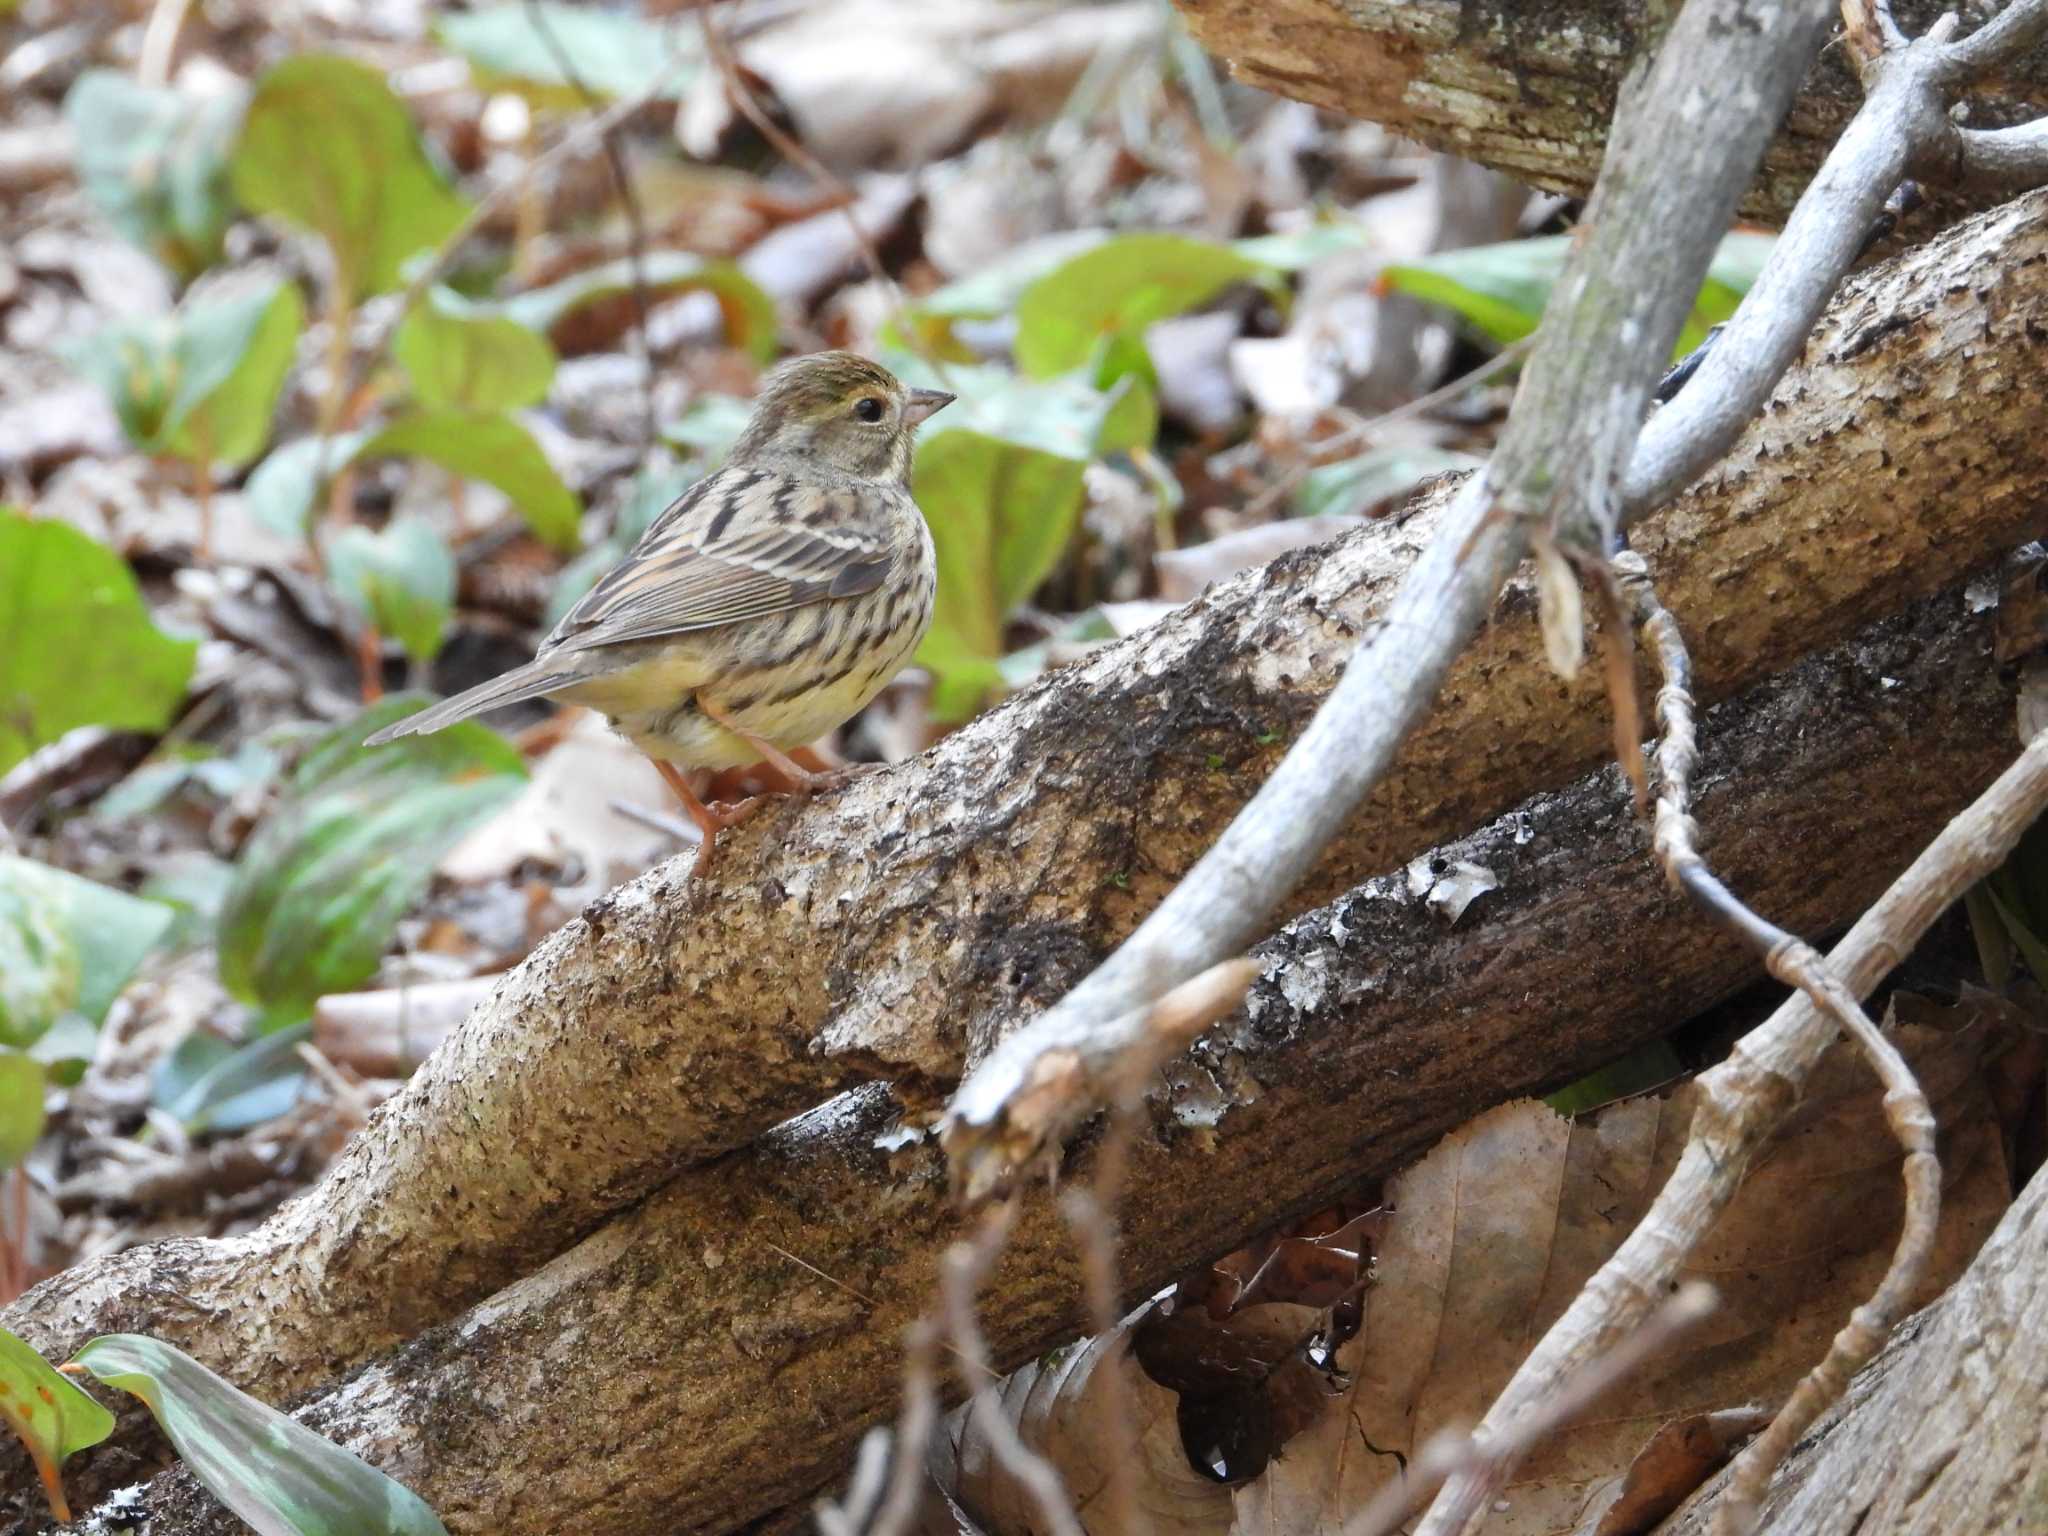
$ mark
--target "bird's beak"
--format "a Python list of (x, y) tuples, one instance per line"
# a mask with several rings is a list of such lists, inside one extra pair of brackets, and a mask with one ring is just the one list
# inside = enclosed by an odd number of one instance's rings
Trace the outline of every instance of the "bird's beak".
[(954, 394), (938, 390), (918, 388), (910, 390), (903, 413), (903, 421), (906, 426), (915, 427), (957, 398)]

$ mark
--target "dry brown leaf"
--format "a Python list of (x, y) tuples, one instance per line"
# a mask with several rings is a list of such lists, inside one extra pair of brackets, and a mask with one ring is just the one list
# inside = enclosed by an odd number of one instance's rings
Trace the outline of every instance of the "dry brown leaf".
[[(1238, 1529), (1248, 1533), (1332, 1532), (1404, 1468), (1406, 1458), (1440, 1428), (1475, 1423), (1521, 1358), (1630, 1229), (1675, 1162), (1692, 1111), (1692, 1089), (1622, 1102), (1574, 1124), (1530, 1100), (1501, 1107), (1447, 1138), (1388, 1192), (1396, 1212), (1382, 1241), (1364, 1329), (1338, 1356), (1354, 1383), (1345, 1400), (1294, 1442), (1263, 1479), (1237, 1492)], [(1830, 1336), (1877, 1283), (1897, 1234), (1900, 1156), (1885, 1127), (1878, 1088), (1852, 1049), (1843, 1045), (1821, 1065), (1811, 1091), (1685, 1272), (1717, 1287), (1722, 1306), (1664, 1361), (1614, 1391), (1585, 1419), (1537, 1445), (1487, 1528), (1500, 1536), (1594, 1530), (1647, 1437), (1668, 1420), (1741, 1404), (1776, 1401), (1824, 1352)], [(1898, 1031), (1942, 1124), (1945, 1192), (1938, 1248), (1919, 1301), (1930, 1299), (1961, 1271), (2010, 1198), (1999, 1135), (1979, 1064), (1987, 1032)]]
[(1729, 1460), (1741, 1440), (1763, 1429), (1773, 1417), (1770, 1409), (1751, 1406), (1697, 1414), (1665, 1424), (1654, 1434), (1627, 1471), (1619, 1496), (1600, 1518), (1592, 1536), (1645, 1536)]

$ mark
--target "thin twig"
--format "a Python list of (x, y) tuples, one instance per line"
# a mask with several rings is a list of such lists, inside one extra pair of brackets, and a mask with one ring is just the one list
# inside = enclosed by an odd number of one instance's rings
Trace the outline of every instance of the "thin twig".
[(1933, 1111), (1910, 1068), (1812, 946), (1771, 924), (1747, 906), (1715, 875), (1697, 849), (1697, 826), (1690, 813), (1690, 790), (1697, 752), (1689, 654), (1677, 622), (1658, 599), (1642, 557), (1630, 553), (1615, 560), (1617, 574), (1662, 675), (1657, 705), (1661, 737), (1658, 751), (1659, 789), (1654, 815), (1654, 849), (1673, 885), (1760, 953), (1773, 977), (1798, 989), (1857, 1042), (1881, 1080), (1888, 1123), (1904, 1149), (1905, 1209), (1899, 1243), (1879, 1288), (1835, 1338), (1827, 1356), (1800, 1384), (1765, 1434), (1744, 1452), (1716, 1516), (1716, 1536), (1744, 1536), (1753, 1527), (1764, 1487), (1797, 1438), (1843, 1391), (1854, 1372), (1874, 1357), (1917, 1287), (1932, 1253), (1940, 1207), (1940, 1176)]
[[(641, 371), (641, 445), (643, 456), (653, 448), (658, 432), (646, 278), (647, 239), (643, 211), (628, 170), (617, 123), (605, 128), (601, 140), (612, 180), (627, 219), (631, 292), (635, 321), (632, 350)], [(602, 99), (588, 86), (570, 55), (556, 35), (539, 0), (526, 0), (526, 15), (565, 79), (590, 111), (601, 111)]]
[[(976, 1238), (952, 1245), (940, 1262), (940, 1288), (943, 1313), (953, 1345), (966, 1364), (986, 1376), (995, 1376), (976, 1315), (974, 1294), (1006, 1242), (1015, 1214), (1015, 1201), (1004, 1201), (984, 1212)], [(1085, 1536), (1055, 1467), (1023, 1442), (1003, 1411), (996, 1382), (977, 1379), (964, 1368), (956, 1373), (971, 1396), (970, 1413), (992, 1455), (1016, 1480), (1032, 1500), (1053, 1536)]]
[(1498, 1439), (1448, 1429), (1433, 1436), (1413, 1458), (1402, 1476), (1390, 1482), (1345, 1524), (1342, 1536), (1382, 1536), (1395, 1529), (1419, 1500), (1448, 1477), (1477, 1468), (1514, 1460), (1551, 1432), (1563, 1427), (1712, 1313), (1718, 1300), (1711, 1286), (1699, 1281), (1687, 1283), (1646, 1320), (1643, 1326), (1559, 1382), (1555, 1393)]
[[(1373, 417), (1357, 421), (1310, 445), (1322, 465), (1330, 462), (1327, 455), (1363, 442), (1388, 426), (1414, 419), (1464, 394), (1468, 390), (1526, 358), (1534, 342), (1533, 335), (1516, 340), (1479, 365), (1417, 397)], [(1290, 467), (1280, 478), (1245, 504), (1242, 515), (1259, 518), (1285, 497), (1318, 465), (1305, 460)]]

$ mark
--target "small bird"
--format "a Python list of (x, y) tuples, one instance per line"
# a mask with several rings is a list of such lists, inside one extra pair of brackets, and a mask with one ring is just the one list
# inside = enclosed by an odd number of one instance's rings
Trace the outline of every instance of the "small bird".
[(730, 768), (765, 759), (804, 793), (838, 782), (797, 765), (787, 752), (823, 735), (866, 705), (911, 657), (932, 620), (936, 583), (935, 547), (908, 485), (915, 427), (956, 397), (944, 391), (908, 388), (879, 364), (835, 350), (792, 360), (768, 375), (746, 426), (721, 469), (692, 486), (655, 520), (632, 551), (591, 589), (541, 643), (534, 661), (414, 714), (367, 738), (370, 745), (435, 730), (485, 711), (544, 695), (596, 709), (654, 762), (703, 836), (694, 872), (709, 870), (717, 833), (758, 809), (759, 795), (730, 806), (707, 806), (691, 789), (679, 768)]

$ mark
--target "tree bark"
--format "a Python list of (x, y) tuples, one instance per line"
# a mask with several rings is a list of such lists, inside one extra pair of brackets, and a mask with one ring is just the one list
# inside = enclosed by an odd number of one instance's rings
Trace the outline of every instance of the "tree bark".
[[(1796, 1448), (1774, 1481), (1758, 1527), (1810, 1536), (1991, 1536), (2048, 1529), (2048, 1327), (2048, 1169), (2036, 1173), (1959, 1282), (1942, 1298), (1902, 1325), (1883, 1355), (1854, 1379), (1846, 1396)], [(1705, 1536), (1723, 1477), (1674, 1520), (1671, 1536)]]
[[(1619, 83), (1648, 29), (1644, 0), (1176, 0), (1194, 36), (1247, 83), (1389, 127), (1418, 142), (1494, 167), (1532, 185), (1574, 194), (1588, 190), (1602, 159)], [(1814, 66), (1742, 207), (1749, 217), (1773, 224), (1781, 221), (1863, 98), (1845, 49), (1829, 48)], [(2048, 48), (2040, 48), (1972, 93), (1970, 127), (1997, 127), (2028, 120), (2048, 110)], [(1905, 31), (1917, 36), (1947, 9), (1960, 9), (1967, 30), (2002, 8), (2003, 0), (1980, 0), (1955, 7), (1937, 0), (1899, 0), (1895, 8)], [(1936, 185), (1925, 220), (1949, 222), (1998, 198)]]
[[(718, 1161), (689, 1171), (595, 1236), (451, 1323), (428, 1331), (307, 1404), (304, 1418), (400, 1477), (433, 1503), (453, 1531), (523, 1536), (578, 1528), (615, 1536), (731, 1529), (807, 1495), (837, 1474), (859, 1433), (894, 1406), (902, 1329), (930, 1298), (937, 1256), (959, 1232), (940, 1159), (928, 1143), (891, 1154), (874, 1144), (895, 1113), (885, 1094), (871, 1090), (827, 1106)], [(1607, 768), (1436, 852), (1490, 867), (1501, 884), (1448, 927), (1398, 874), (1371, 881), (1296, 922), (1257, 951), (1263, 970), (1246, 1009), (1170, 1070), (1156, 1125), (1134, 1154), (1122, 1248), (1126, 1288), (1138, 1295), (1261, 1229), (1393, 1170), (1443, 1132), (1504, 1097), (1546, 1090), (1650, 1036), (1758, 974), (1747, 950), (1665, 888), (1615, 771)], [(1710, 713), (1699, 813), (1706, 843), (1735, 887), (1787, 925), (1818, 933), (1856, 913), (2013, 756), (2013, 693), (1991, 652), (1991, 619), (1952, 590)], [(1070, 1337), (1083, 1325), (1070, 1240), (1039, 1190), (983, 1302), (985, 1325), (1005, 1367)], [(228, 1530), (179, 1473), (158, 1488), (170, 1530)], [(1085, 1150), (1062, 1177), (1085, 1175)]]
[[(319, 1188), (247, 1238), (180, 1242), (74, 1267), (8, 1308), (3, 1322), (54, 1355), (106, 1330), (155, 1331), (273, 1398), (308, 1390), (525, 1276), (687, 1167), (727, 1152), (865, 1076), (941, 1084), (999, 1033), (1059, 994), (1147, 911), (1215, 836), (1331, 686), (1358, 635), (1429, 534), (1440, 495), (1416, 512), (1229, 582), (1143, 634), (1059, 673), (909, 764), (733, 832), (715, 878), (695, 885), (669, 865), (606, 896), (545, 943), (375, 1117)], [(1984, 564), (2040, 527), (2048, 442), (2033, 420), (2048, 324), (2048, 195), (1998, 209), (1849, 284), (1767, 411), (1720, 467), (1637, 535), (1672, 609), (1692, 627), (1702, 697), (1721, 698)], [(1529, 589), (1519, 587), (1453, 673), (1437, 711), (1289, 909), (1305, 911), (1581, 771), (1608, 751), (1607, 715), (1593, 678), (1561, 685), (1544, 664)]]

